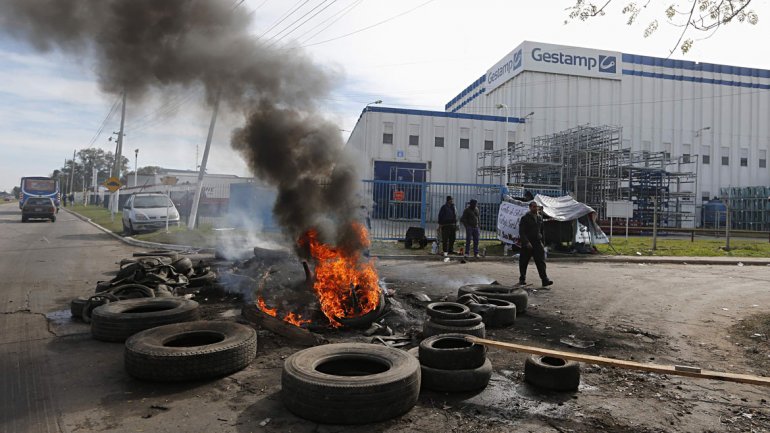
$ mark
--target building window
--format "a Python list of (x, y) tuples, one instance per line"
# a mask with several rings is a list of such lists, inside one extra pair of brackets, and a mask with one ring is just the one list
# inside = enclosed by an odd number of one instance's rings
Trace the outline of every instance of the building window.
[(494, 142), (491, 140), (485, 140), (484, 143), (484, 150), (493, 150), (494, 148)]
[(729, 157), (727, 156), (722, 156), (721, 159), (721, 165), (726, 166), (730, 165), (729, 164)]
[(729, 164), (729, 159), (730, 151), (729, 147), (721, 147), (721, 165), (724, 166), (728, 166)]
[(765, 159), (759, 159), (759, 168), (766, 168), (767, 166), (767, 160)]
[(383, 135), (383, 144), (393, 144), (393, 128), (394, 124), (391, 122), (384, 122), (383, 127), (384, 128)]
[(683, 154), (682, 157), (682, 163), (686, 164), (690, 163), (690, 155), (688, 154)]
[(435, 126), (434, 129), (434, 146), (437, 147), (444, 147), (444, 126)]
[(412, 146), (418, 146), (419, 144), (419, 136), (417, 135), (410, 135), (409, 138), (409, 145)]
[(748, 158), (744, 157), (741, 157), (740, 160), (740, 166), (743, 167), (747, 167), (748, 165)]
[(664, 152), (664, 158), (665, 160), (669, 160), (671, 159), (671, 155), (670, 152)]
[(705, 165), (709, 165), (710, 163), (710, 155), (702, 155), (702, 163)]
[(469, 149), (470, 145), (470, 128), (460, 128), (460, 138), (459, 142), (461, 150), (462, 149)]

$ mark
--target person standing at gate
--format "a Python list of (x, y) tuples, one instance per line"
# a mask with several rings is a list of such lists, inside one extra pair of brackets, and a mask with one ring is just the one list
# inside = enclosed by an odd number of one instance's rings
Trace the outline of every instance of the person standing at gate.
[(478, 257), (478, 249), (480, 234), (480, 212), (477, 206), (477, 200), (471, 199), (468, 206), (464, 211), (460, 221), (465, 226), (466, 232), (466, 242), (464, 256), (468, 257), (470, 253), (471, 243), (472, 241), (474, 257)]
[(526, 274), (530, 258), (534, 259), (543, 288), (554, 284), (548, 277), (546, 271), (545, 255), (542, 232), (543, 228), (543, 218), (538, 212), (538, 204), (534, 201), (529, 202), (529, 211), (519, 219), (519, 229), (521, 244), (521, 248), (519, 264), (520, 275), (519, 282), (522, 285), (526, 284)]
[(457, 226), (457, 219), (456, 210), (452, 196), (446, 196), (446, 202), (440, 209), (438, 217), (438, 222), (442, 248), (444, 255), (455, 254), (454, 248)]

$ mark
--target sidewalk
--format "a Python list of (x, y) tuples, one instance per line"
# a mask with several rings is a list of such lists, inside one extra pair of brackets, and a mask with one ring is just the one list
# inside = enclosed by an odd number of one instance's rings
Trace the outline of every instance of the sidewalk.
[[(760, 266), (770, 266), (770, 258), (736, 257), (703, 257), (681, 256), (623, 256), (580, 254), (569, 255), (560, 254), (556, 255), (549, 255), (548, 262), (601, 262), (624, 263), (653, 264), (702, 265)], [(215, 253), (215, 249), (182, 245), (164, 244), (137, 240), (131, 237), (123, 237), (95, 223), (91, 220), (75, 212), (62, 208), (70, 214), (90, 224), (118, 240), (129, 245), (145, 248), (160, 249), (171, 249), (181, 251), (192, 250), (203, 253)], [(441, 261), (444, 257), (436, 255), (381, 255), (373, 254), (372, 257), (383, 260)], [(516, 260), (511, 256), (489, 256), (482, 258), (465, 258), (469, 262), (493, 261), (498, 262), (511, 262)], [(459, 261), (464, 257), (455, 255), (448, 258), (453, 261)]]

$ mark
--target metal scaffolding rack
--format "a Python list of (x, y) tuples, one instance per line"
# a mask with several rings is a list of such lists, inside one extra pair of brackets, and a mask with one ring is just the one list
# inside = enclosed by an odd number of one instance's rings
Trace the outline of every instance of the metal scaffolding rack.
[(533, 138), (530, 145), (519, 144), (509, 149), (507, 171), (505, 161), (505, 150), (479, 152), (477, 162), (477, 178), (480, 183), (504, 183), (515, 193), (529, 191), (534, 194), (561, 195), (568, 193), (577, 200), (587, 204), (596, 210), (601, 218), (605, 217), (607, 201), (629, 200), (635, 203), (634, 219), (645, 225), (651, 225), (657, 204), (658, 221), (661, 226), (680, 227), (682, 223), (693, 219), (696, 174), (691, 169), (697, 169), (695, 161), (684, 157), (673, 159), (665, 152), (632, 152), (628, 149), (622, 149), (622, 128), (611, 126), (579, 126), (561, 132)]
[(766, 231), (770, 230), (770, 187), (760, 186), (753, 187), (736, 187), (722, 188), (720, 192), (721, 197), (726, 200), (730, 214), (731, 228), (741, 230)]

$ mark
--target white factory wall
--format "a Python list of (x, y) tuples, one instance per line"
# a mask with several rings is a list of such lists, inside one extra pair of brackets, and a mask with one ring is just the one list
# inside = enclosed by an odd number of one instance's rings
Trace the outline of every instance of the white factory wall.
[[(698, 155), (698, 205), (703, 195), (715, 196), (721, 187), (770, 185), (770, 169), (767, 164), (770, 135), (770, 71), (672, 60), (530, 42), (524, 42), (446, 105), (447, 112), (489, 115), (499, 115), (506, 110), (497, 108), (499, 104), (507, 104), (509, 115), (526, 118), (526, 124), (520, 125), (517, 141), (529, 142), (533, 137), (557, 132), (580, 125), (610, 125), (623, 127), (623, 145), (634, 151), (665, 151), (676, 157), (685, 154)], [(711, 160), (705, 165), (702, 156), (707, 154)], [(728, 157), (728, 165), (722, 165), (722, 156)], [(747, 158), (746, 166), (741, 166), (741, 158)], [(764, 159), (764, 167), (760, 167), (760, 159)]]
[[(370, 106), (364, 110), (349, 138), (346, 146), (359, 167), (359, 176), (363, 179), (374, 179), (374, 162), (379, 161), (399, 163), (426, 163), (430, 172), (428, 180), (434, 182), (476, 183), (476, 173), (477, 153), (483, 151), (486, 140), (492, 141), (493, 150), (503, 149), (509, 137), (513, 142), (517, 131), (523, 127), (518, 118), (509, 116), (506, 130), (506, 117), (501, 115), (483, 116), (435, 111), (414, 110), (375, 106)], [(468, 149), (460, 148), (460, 138), (464, 130), (468, 133), (469, 145)], [(383, 134), (392, 126), (393, 144), (383, 143)], [(418, 135), (418, 145), (409, 145), (409, 135)], [(436, 147), (436, 136), (444, 136), (444, 147)]]

